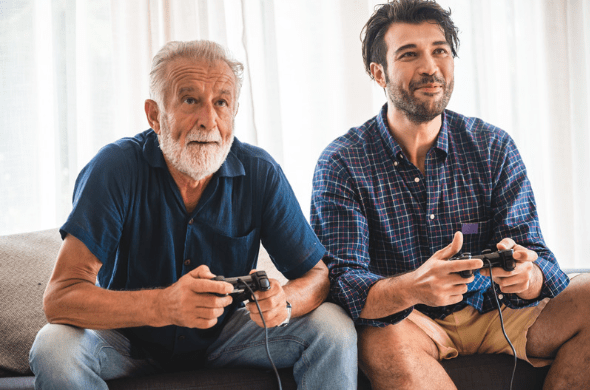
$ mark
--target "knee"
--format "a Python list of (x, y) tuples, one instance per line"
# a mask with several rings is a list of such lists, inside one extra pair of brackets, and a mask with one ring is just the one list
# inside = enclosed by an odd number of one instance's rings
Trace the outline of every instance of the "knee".
[(84, 345), (83, 341), (85, 330), (68, 325), (50, 324), (46, 324), (38, 333), (30, 351), (29, 358), (30, 367), (34, 374), (38, 375), (43, 372), (56, 372), (69, 369), (74, 361), (80, 361), (79, 356), (82, 352)]
[(341, 350), (348, 350), (353, 351), (356, 355), (357, 347), (357, 334), (354, 324), (352, 320), (341, 307), (335, 304), (326, 302), (321, 305), (309, 315), (309, 325), (311, 332), (315, 335), (316, 341), (322, 344), (327, 348), (337, 348)]
[(436, 351), (429, 343), (425, 343), (421, 336), (406, 327), (402, 320), (402, 323), (381, 328), (373, 327), (365, 327), (360, 330), (359, 335), (359, 364), (361, 368), (367, 375), (385, 373), (402, 375), (413, 372), (424, 358), (432, 358)]

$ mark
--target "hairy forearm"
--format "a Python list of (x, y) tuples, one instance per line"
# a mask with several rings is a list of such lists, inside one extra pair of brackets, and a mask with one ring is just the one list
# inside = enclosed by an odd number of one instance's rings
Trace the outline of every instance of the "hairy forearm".
[(411, 307), (417, 303), (415, 297), (409, 291), (409, 286), (411, 286), (411, 274), (407, 273), (395, 277), (383, 279), (375, 283), (370, 289), (364, 306), (359, 317), (366, 319), (376, 319), (385, 317), (402, 311)]
[(231, 297), (227, 295), (233, 290), (231, 284), (211, 280), (214, 276), (206, 265), (202, 265), (184, 275), (173, 284), (165, 288), (158, 288), (134, 291), (116, 291), (97, 287), (95, 283), (102, 264), (87, 248), (81, 241), (69, 234), (65, 239), (44, 296), (44, 310), (49, 323), (69, 324), (84, 328), (107, 329), (142, 326), (158, 327), (172, 325), (206, 329), (215, 325), (219, 316), (231, 302)]
[(315, 267), (302, 277), (297, 279), (291, 280), (282, 287), (287, 297), (287, 301), (292, 304), (292, 317), (296, 317), (304, 315), (317, 308), (320, 304), (324, 302), (329, 292), (329, 286), (328, 271), (322, 261), (320, 261), (321, 265)]
[(74, 325), (82, 328), (99, 329), (110, 329), (141, 326), (167, 326), (161, 307), (160, 300), (163, 290), (119, 291), (114, 291), (103, 289), (85, 281), (73, 282), (66, 286), (55, 284), (49, 285), (44, 296), (44, 309), (48, 322), (53, 323)]

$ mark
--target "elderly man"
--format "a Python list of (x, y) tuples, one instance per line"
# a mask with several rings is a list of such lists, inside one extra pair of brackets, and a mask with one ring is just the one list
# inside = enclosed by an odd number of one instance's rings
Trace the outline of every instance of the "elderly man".
[[(365, 25), (363, 56), (367, 72), (386, 92), (387, 102), (378, 115), (328, 145), (318, 162), (313, 183), (312, 224), (331, 256), (327, 261), (330, 271), (333, 298), (350, 312), (359, 329), (359, 364), (371, 381), (373, 389), (455, 389), (454, 384), (438, 361), (462, 354), (493, 353), (515, 354), (537, 366), (551, 364), (544, 389), (590, 389), (590, 323), (590, 283), (581, 275), (570, 282), (543, 241), (533, 195), (523, 162), (512, 139), (503, 131), (479, 119), (466, 117), (445, 109), (454, 88), (454, 60), (458, 43), (457, 32), (449, 13), (432, 0), (396, 0), (380, 6)], [(485, 251), (513, 251), (515, 268), (506, 266), (487, 269), (482, 259), (468, 259), (467, 252), (477, 255)], [(466, 259), (446, 261), (462, 250)], [(502, 335), (502, 318), (513, 349)], [(502, 313), (497, 311), (496, 290)]]
[[(292, 190), (278, 164), (264, 151), (234, 139), (233, 130), (243, 65), (229, 58), (220, 45), (208, 41), (168, 42), (154, 58), (150, 79), (151, 98), (144, 106), (151, 129), (130, 138), (125, 138), (104, 147), (80, 174), (75, 187), (72, 212), (61, 230), (63, 244), (44, 297), (44, 307), (49, 323), (39, 332), (31, 351), (31, 367), (36, 377), (36, 389), (108, 389), (104, 380), (203, 367), (272, 367), (265, 350), (262, 315), (269, 329), (270, 352), (277, 367), (294, 366), (294, 375), (300, 389), (351, 389), (356, 387), (356, 334), (350, 318), (335, 304), (323, 303), (329, 288), (327, 269), (322, 261), (325, 251), (304, 218)], [(279, 270), (290, 280), (284, 287), (271, 278), (269, 291), (255, 291), (262, 314), (251, 301), (244, 307), (229, 296), (233, 285), (211, 278), (245, 276), (255, 268), (261, 240)]]

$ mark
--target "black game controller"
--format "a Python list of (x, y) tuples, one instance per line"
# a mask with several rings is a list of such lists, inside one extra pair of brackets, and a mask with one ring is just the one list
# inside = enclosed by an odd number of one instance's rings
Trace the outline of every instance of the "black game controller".
[(241, 302), (250, 299), (251, 294), (250, 291), (245, 284), (247, 284), (253, 292), (258, 291), (267, 291), (271, 289), (270, 282), (265, 271), (258, 271), (246, 276), (227, 278), (223, 276), (217, 276), (211, 280), (213, 280), (226, 282), (232, 284), (234, 288), (233, 292), (230, 294), (236, 302)]
[[(491, 267), (502, 267), (506, 271), (511, 271), (515, 269), (516, 262), (513, 257), (513, 250), (511, 249), (494, 252), (488, 249), (483, 251), (480, 255), (473, 255), (466, 253), (452, 258), (449, 260), (481, 259), (484, 263), (484, 267), (488, 268), (491, 263)], [(465, 270), (458, 273), (464, 278), (470, 278), (473, 274), (473, 270)]]

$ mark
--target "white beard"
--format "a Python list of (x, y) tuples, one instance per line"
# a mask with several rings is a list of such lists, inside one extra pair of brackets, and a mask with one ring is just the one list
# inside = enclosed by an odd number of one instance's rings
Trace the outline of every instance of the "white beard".
[[(225, 160), (231, 148), (234, 139), (233, 128), (230, 139), (224, 142), (219, 130), (213, 131), (204, 131), (196, 129), (191, 130), (187, 135), (185, 140), (186, 144), (182, 146), (179, 141), (174, 140), (171, 135), (166, 120), (162, 117), (161, 126), (161, 133), (158, 137), (161, 149), (164, 155), (172, 166), (182, 173), (190, 177), (196, 181), (200, 180), (217, 172)], [(210, 142), (206, 144), (194, 143), (193, 141)]]

